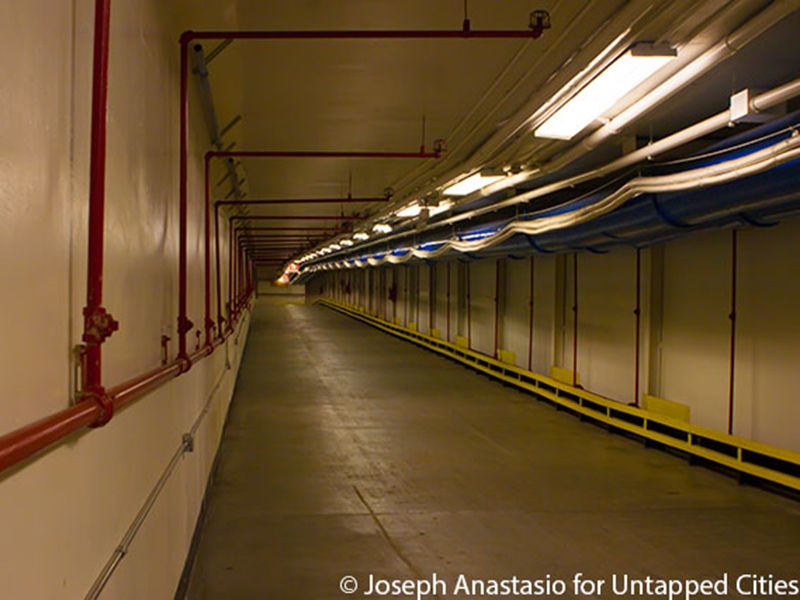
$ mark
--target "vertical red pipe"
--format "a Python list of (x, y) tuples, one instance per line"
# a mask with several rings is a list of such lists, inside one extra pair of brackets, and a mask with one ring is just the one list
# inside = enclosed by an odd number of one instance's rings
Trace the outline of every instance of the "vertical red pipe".
[(420, 303), (421, 292), (420, 287), (420, 276), (421, 266), (417, 265), (414, 269), (414, 277), (415, 285), (414, 289), (415, 293), (415, 320), (416, 326), (418, 331), (421, 330), (421, 325), (419, 317)]
[(188, 40), (181, 38), (180, 45), (180, 158), (179, 219), (179, 286), (178, 329), (179, 343), (178, 358), (188, 363), (185, 369), (190, 366), (187, 348), (187, 334), (193, 327), (187, 316), (187, 251), (188, 209), (188, 79), (189, 72), (188, 63)]
[(205, 313), (204, 317), (205, 321), (205, 343), (208, 348), (213, 348), (213, 335), (212, 330), (214, 322), (211, 317), (211, 255), (210, 192), (210, 156), (206, 153), (204, 168), (204, 287)]
[(110, 0), (97, 0), (95, 4), (92, 97), (89, 199), (87, 297), (84, 313), (84, 328), (83, 339), (87, 343), (84, 367), (84, 392), (102, 393), (101, 345), (104, 337), (92, 335), (98, 317), (104, 313), (103, 307), (104, 226), (108, 77), (110, 13)]
[(728, 430), (728, 434), (733, 434), (734, 422), (735, 369), (736, 336), (737, 284), (738, 256), (738, 230), (733, 228), (731, 240), (731, 310), (729, 316), (731, 328), (730, 331), (730, 354), (729, 377)]
[(466, 294), (467, 306), (467, 327), (468, 349), (471, 349), (472, 345), (471, 326), (471, 287), (470, 268), (470, 264), (468, 261), (465, 265)]
[(381, 269), (380, 272), (381, 303), (381, 308), (383, 319), (387, 321), (387, 308), (386, 304), (387, 294), (387, 273), (386, 269)]
[(451, 263), (447, 261), (447, 279), (446, 302), (446, 338), (449, 342), (451, 333), (450, 329), (451, 311)]
[(408, 315), (409, 293), (409, 269), (408, 267), (404, 269), (404, 326), (408, 326)]
[(222, 314), (221, 278), (220, 263), (220, 241), (219, 220), (218, 207), (215, 203), (214, 210), (215, 244), (216, 276), (216, 289), (217, 313), (218, 333), (221, 338), (224, 334), (224, 329), (223, 328), (224, 322)]
[(234, 307), (233, 302), (234, 250), (235, 238), (237, 234), (236, 230), (233, 226), (233, 222), (232, 218), (229, 222), (229, 243), (228, 288), (227, 316), (228, 320), (228, 327), (232, 332), (233, 324), (233, 315)]
[(437, 265), (431, 264), (429, 268), (429, 299), (428, 314), (429, 318), (428, 329), (428, 334), (431, 334), (434, 324), (434, 313), (435, 309), (434, 300), (434, 293), (436, 282), (435, 277), (436, 273), (435, 269)]
[(532, 254), (530, 258), (529, 269), (530, 275), (529, 298), (529, 323), (528, 358), (528, 370), (532, 372), (532, 358), (534, 329), (534, 301), (535, 279), (535, 258)]
[(573, 386), (577, 386), (577, 364), (578, 342), (578, 254), (574, 252), (573, 257), (573, 362), (572, 368), (573, 374)]
[(497, 357), (499, 348), (499, 331), (500, 309), (500, 259), (495, 260), (495, 287), (494, 302), (495, 306), (494, 315), (494, 343), (493, 347), (494, 349), (493, 356)]
[(634, 391), (633, 402), (634, 406), (639, 406), (640, 368), (640, 363), (641, 343), (640, 339), (641, 323), (641, 248), (636, 248), (636, 292), (635, 296), (636, 300), (636, 304), (634, 312), (635, 318), (635, 358), (634, 381)]

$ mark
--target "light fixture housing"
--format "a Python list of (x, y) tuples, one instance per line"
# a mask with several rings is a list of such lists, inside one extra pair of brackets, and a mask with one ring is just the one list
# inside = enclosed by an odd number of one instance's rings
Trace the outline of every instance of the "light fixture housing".
[(429, 216), (432, 217), (447, 211), (448, 210), (453, 207), (453, 202), (449, 200), (443, 200), (445, 201), (440, 201), (438, 205), (432, 206), (429, 207)]
[(490, 184), (503, 179), (504, 175), (491, 171), (482, 171), (467, 177), (448, 187), (443, 190), (443, 194), (449, 196), (466, 196)]
[(537, 137), (570, 140), (594, 120), (605, 115), (619, 100), (662, 68), (677, 56), (676, 50), (667, 44), (638, 43), (622, 54), (536, 128), (533, 134)]
[(410, 218), (417, 217), (421, 213), (422, 207), (418, 202), (415, 202), (395, 212), (395, 216), (401, 218)]

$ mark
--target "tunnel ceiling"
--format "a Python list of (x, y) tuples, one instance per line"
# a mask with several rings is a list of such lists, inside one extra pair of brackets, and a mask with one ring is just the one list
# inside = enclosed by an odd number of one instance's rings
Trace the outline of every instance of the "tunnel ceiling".
[[(526, 29), (532, 9), (548, 10), (553, 26), (538, 40), (259, 41), (236, 41), (211, 68), (215, 93), (228, 104), (219, 119), (224, 124), (232, 115), (233, 97), (240, 98), (242, 120), (225, 139), (237, 141), (237, 149), (337, 151), (417, 151), (423, 141), (422, 121), (425, 116), (425, 145), (430, 150), (436, 138), (446, 139), (449, 153), (441, 160), (304, 159), (241, 159), (249, 199), (321, 197), (379, 197), (390, 186), (399, 198), (407, 197), (470, 163), (466, 160), (486, 150), (485, 143), (508, 123), (531, 115), (531, 100), (544, 90), (556, 89), (586, 68), (591, 58), (621, 35), (633, 40), (664, 41), (693, 40), (683, 54), (698, 53), (738, 27), (770, 3), (763, 0), (732, 2), (685, 0), (620, 1), (514, 0), (468, 0), (468, 14), (473, 29)], [(436, 1), (352, 0), (346, 2), (237, 0), (238, 29), (303, 30), (460, 29), (464, 15), (463, 0)], [(751, 85), (770, 86), (794, 76), (798, 45), (782, 43), (799, 19), (793, 18), (763, 36), (747, 53), (741, 53), (635, 123), (625, 133), (642, 137), (667, 134), (725, 107), (731, 90)], [(519, 157), (548, 159), (559, 154), (569, 144), (537, 139), (524, 129), (484, 157), (512, 162)], [(251, 208), (251, 213), (307, 215), (380, 210), (381, 205), (335, 204)], [(620, 152), (618, 139), (598, 153), (607, 156)], [(333, 223), (304, 221), (287, 224), (317, 226)]]

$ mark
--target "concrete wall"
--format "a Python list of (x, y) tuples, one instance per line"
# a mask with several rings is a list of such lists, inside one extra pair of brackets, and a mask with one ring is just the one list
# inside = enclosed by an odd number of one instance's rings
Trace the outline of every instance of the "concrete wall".
[[(3, 279), (0, 358), (4, 376), (0, 378), (0, 434), (67, 407), (76, 394), (74, 348), (80, 341), (85, 290), (89, 136), (94, 2), (33, 0), (0, 4), (0, 33), (14, 51), (7, 55), (0, 92), (0, 134), (4, 140), (0, 170), (0, 275)], [(195, 451), (183, 458), (105, 592), (103, 598), (169, 598), (175, 593), (233, 389), (247, 327), (235, 343), (234, 338), (187, 373), (122, 411), (103, 429), (87, 430), (0, 477), (0, 576), (3, 597), (37, 599), (82, 598), (120, 541), (186, 433), (209, 402), (196, 439)], [(112, 386), (161, 364), (160, 335), (172, 337), (171, 356), (176, 352), (177, 285), (178, 35), (185, 28), (236, 27), (233, 2), (218, 2), (213, 8), (188, 1), (133, 0), (112, 3), (109, 102), (104, 304), (121, 325), (104, 347), (103, 380)], [(208, 134), (200, 111), (192, 114), (189, 251), (190, 297), (188, 317), (198, 326), (203, 325), (202, 154), (208, 147)], [(235, 48), (215, 62), (211, 80), (221, 88), (236, 89)], [(221, 120), (235, 115), (237, 98), (220, 93), (216, 98)], [(193, 350), (196, 338), (193, 331), (188, 339)]]
[[(638, 398), (635, 393), (637, 280), (637, 251), (622, 246), (604, 254), (537, 255), (533, 258), (438, 263), (436, 317), (446, 338), (447, 268), (451, 271), (450, 292), (451, 340), (470, 331), (471, 349), (494, 355), (495, 288), (499, 267), (499, 292), (498, 349), (513, 351), (517, 365), (546, 375), (553, 364), (571, 370), (576, 362), (579, 382), (584, 387), (619, 402), (632, 403), (648, 393), (690, 406), (693, 423), (727, 432), (729, 412), (731, 326), (732, 232), (728, 230), (694, 234), (641, 250), (638, 257), (640, 325)], [(738, 250), (733, 429), (734, 434), (800, 451), (800, 439), (794, 425), (800, 417), (800, 405), (792, 388), (800, 336), (800, 313), (794, 310), (800, 290), (796, 274), (800, 261), (796, 250), (800, 221), (791, 220), (772, 228), (738, 231)], [(409, 265), (381, 268), (401, 281), (419, 266)], [(338, 276), (332, 273), (315, 278), (313, 285)], [(577, 302), (577, 355), (574, 343), (576, 298)], [(422, 306), (426, 306), (427, 286), (422, 286)], [(413, 284), (409, 304), (415, 305)], [(469, 285), (469, 310), (467, 306), (466, 281)], [(534, 286), (531, 298), (531, 268)]]

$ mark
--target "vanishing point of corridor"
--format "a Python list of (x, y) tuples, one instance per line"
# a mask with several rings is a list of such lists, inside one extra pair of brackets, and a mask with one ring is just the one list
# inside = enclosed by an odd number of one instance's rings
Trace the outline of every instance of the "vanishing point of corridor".
[(470, 370), (320, 306), (268, 303), (262, 299), (256, 306), (194, 564), (188, 596), (192, 600), (269, 598), (314, 599), (341, 597), (338, 582), (349, 574), (365, 587), (370, 578), (430, 578), (433, 573), (452, 584), (460, 574), (479, 579), (570, 577), (582, 572), (588, 577), (607, 578), (614, 573), (661, 578), (719, 578), (724, 573), (794, 575), (800, 560), (800, 508), (795, 501), (755, 488), (738, 485), (735, 480), (586, 423)]

